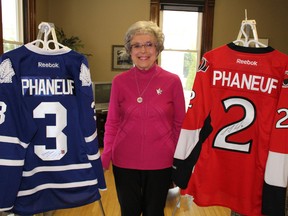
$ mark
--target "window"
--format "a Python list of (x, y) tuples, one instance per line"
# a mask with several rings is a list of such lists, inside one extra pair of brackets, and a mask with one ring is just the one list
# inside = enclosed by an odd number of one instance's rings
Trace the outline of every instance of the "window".
[(162, 29), (165, 36), (164, 48), (159, 59), (159, 64), (163, 68), (167, 70), (177, 74), (181, 79), (184, 90), (186, 105), (188, 105), (192, 86), (195, 78), (197, 67), (199, 63), (201, 52), (201, 40), (202, 18), (202, 13), (197, 12), (183, 11), (176, 11), (164, 10), (160, 12), (160, 26)]
[(2, 0), (2, 16), (3, 38), (3, 46), (4, 52), (14, 49), (22, 45), (23, 43), (23, 13), (22, 0)]
[(197, 66), (198, 66), (201, 56), (206, 52), (212, 49), (213, 24), (215, 0), (150, 0), (150, 20), (158, 24), (162, 28), (165, 35), (164, 49), (159, 59), (159, 65), (166, 69), (179, 75), (182, 81), (186, 102), (188, 105), (191, 90), (195, 75)]
[(35, 22), (36, 22), (35, 18), (36, 10), (36, 0), (1, 0), (0, 3), (0, 55), (3, 55), (4, 50), (7, 51), (15, 48), (22, 44), (30, 42), (36, 38), (36, 27)]

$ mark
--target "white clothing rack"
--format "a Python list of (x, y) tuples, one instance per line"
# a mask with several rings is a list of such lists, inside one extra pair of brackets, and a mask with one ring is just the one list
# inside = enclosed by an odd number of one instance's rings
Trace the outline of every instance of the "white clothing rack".
[[(267, 47), (266, 45), (260, 42), (259, 41), (259, 40), (256, 27), (256, 21), (254, 20), (248, 20), (247, 17), (247, 12), (245, 9), (245, 20), (242, 21), (240, 29), (236, 40), (232, 42), (235, 43), (237, 45), (241, 45), (247, 47), (251, 46), (254, 44), (255, 47)], [(254, 37), (250, 38), (250, 33), (252, 31), (253, 36)]]
[(105, 213), (103, 205), (101, 199), (98, 200), (100, 201), (98, 201), (100, 206), (101, 214), (103, 216), (105, 216)]
[[(68, 50), (69, 48), (63, 45), (58, 42), (55, 30), (55, 27), (53, 23), (43, 22), (41, 22), (38, 27), (39, 31), (37, 37), (38, 38), (30, 43), (30, 44), (34, 45), (46, 51), (51, 51), (51, 50), (55, 51), (62, 49), (66, 49)], [(52, 39), (49, 39), (50, 34), (52, 35)]]

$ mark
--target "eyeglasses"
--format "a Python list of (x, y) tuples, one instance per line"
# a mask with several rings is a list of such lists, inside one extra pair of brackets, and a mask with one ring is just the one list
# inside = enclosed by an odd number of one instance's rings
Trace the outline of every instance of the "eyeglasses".
[(131, 45), (131, 48), (135, 50), (141, 50), (143, 46), (144, 47), (146, 48), (144, 49), (150, 50), (155, 47), (156, 47), (156, 44), (151, 42), (145, 42), (147, 43), (139, 44), (141, 43), (136, 43)]

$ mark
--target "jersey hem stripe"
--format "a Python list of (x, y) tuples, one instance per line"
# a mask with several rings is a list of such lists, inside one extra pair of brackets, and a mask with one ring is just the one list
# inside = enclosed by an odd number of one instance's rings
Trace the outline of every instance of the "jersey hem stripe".
[(69, 183), (49, 183), (41, 185), (38, 186), (34, 188), (29, 190), (25, 190), (19, 191), (17, 197), (25, 196), (30, 195), (42, 190), (49, 189), (58, 189), (71, 188), (75, 188), (88, 186), (97, 185), (98, 183), (97, 179), (93, 179), (95, 180), (90, 180), (86, 181)]

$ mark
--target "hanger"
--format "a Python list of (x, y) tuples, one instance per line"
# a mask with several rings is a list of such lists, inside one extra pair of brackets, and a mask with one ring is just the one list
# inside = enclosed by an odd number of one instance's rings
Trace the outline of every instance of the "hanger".
[[(246, 47), (250, 47), (254, 45), (256, 47), (266, 47), (268, 46), (260, 42), (259, 41), (256, 26), (256, 21), (254, 20), (248, 20), (247, 17), (247, 11), (245, 8), (245, 20), (242, 21), (241, 25), (237, 38), (233, 43), (237, 45), (241, 45)], [(250, 33), (252, 30), (253, 38), (250, 38)]]
[[(41, 22), (38, 27), (39, 31), (37, 37), (37, 39), (31, 42), (30, 43), (30, 44), (38, 47), (43, 49), (44, 50), (48, 51), (64, 49), (69, 49), (68, 47), (63, 45), (59, 43), (56, 36), (55, 27), (53, 23), (43, 22)], [(50, 33), (52, 35), (52, 39), (49, 40)]]

